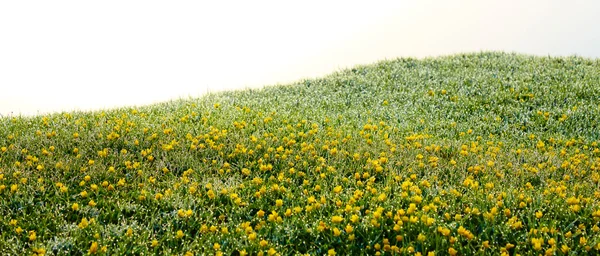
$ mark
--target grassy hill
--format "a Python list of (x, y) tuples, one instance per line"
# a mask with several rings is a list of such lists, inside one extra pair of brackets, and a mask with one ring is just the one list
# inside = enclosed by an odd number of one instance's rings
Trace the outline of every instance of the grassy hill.
[(405, 58), (380, 62), (341, 71), (322, 78), (305, 80), (294, 84), (212, 94), (204, 97), (142, 107), (0, 119), (0, 254), (47, 254), (68, 255), (97, 254), (222, 254), (226, 255), (297, 254), (424, 254), (450, 255), (493, 254), (597, 254), (600, 249), (600, 192), (598, 185), (600, 178), (600, 60), (575, 57), (543, 57), (491, 52), (422, 59)]

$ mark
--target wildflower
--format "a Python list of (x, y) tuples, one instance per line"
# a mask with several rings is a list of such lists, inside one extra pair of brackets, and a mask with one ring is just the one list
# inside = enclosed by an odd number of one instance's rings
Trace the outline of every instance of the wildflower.
[(79, 228), (82, 229), (86, 228), (89, 224), (89, 223), (88, 219), (84, 217), (78, 225)]
[(129, 228), (128, 228), (126, 232), (126, 236), (129, 237), (131, 237), (133, 234), (133, 229)]
[(581, 236), (579, 240), (579, 244), (583, 246), (587, 244), (587, 239), (583, 236)]
[(339, 194), (342, 190), (342, 186), (336, 186), (333, 190), (334, 193)]
[(176, 238), (179, 239), (183, 238), (185, 234), (184, 234), (182, 230), (178, 230), (176, 233)]
[(544, 244), (544, 239), (542, 238), (532, 238), (531, 240), (532, 246), (533, 244), (534, 249), (538, 251), (542, 249), (542, 245)]
[(543, 217), (543, 213), (541, 211), (537, 211), (535, 214), (536, 218), (539, 219)]
[(98, 243), (96, 242), (92, 242), (92, 243), (89, 249), (89, 254), (93, 254), (97, 253), (98, 249)]
[(449, 255), (453, 256), (457, 255), (458, 251), (457, 252), (454, 248), (450, 247), (448, 250)]
[(354, 229), (353, 228), (352, 226), (348, 224), (345, 228), (345, 231), (348, 233), (352, 233)]
[(340, 223), (344, 220), (343, 217), (339, 216), (333, 216), (331, 220), (334, 223)]
[(337, 237), (338, 236), (340, 236), (341, 232), (338, 228), (334, 228), (333, 231), (333, 235)]
[(259, 242), (260, 246), (264, 247), (268, 245), (268, 242), (266, 240), (262, 240)]

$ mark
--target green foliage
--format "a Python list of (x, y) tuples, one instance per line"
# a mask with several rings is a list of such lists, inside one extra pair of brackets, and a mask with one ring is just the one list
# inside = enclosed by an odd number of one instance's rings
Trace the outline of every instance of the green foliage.
[(75, 112), (33, 117), (0, 118), (0, 254), (95, 254), (285, 254), (426, 254), (433, 251), (437, 254), (591, 254), (598, 253), (600, 210), (599, 202), (600, 136), (600, 61), (576, 57), (540, 57), (494, 52), (484, 52), (418, 60), (407, 58), (385, 61), (340, 71), (323, 78), (305, 80), (294, 84), (212, 94), (196, 99), (178, 100), (150, 106), (91, 112)]

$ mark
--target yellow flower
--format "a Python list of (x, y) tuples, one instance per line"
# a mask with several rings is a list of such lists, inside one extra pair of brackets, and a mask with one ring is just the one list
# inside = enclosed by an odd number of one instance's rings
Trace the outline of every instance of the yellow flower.
[(29, 240), (31, 241), (35, 241), (36, 239), (36, 232), (34, 231), (30, 231), (29, 234)]
[(129, 228), (128, 229), (126, 232), (126, 236), (128, 237), (131, 237), (133, 234), (133, 229)]
[(333, 190), (333, 192), (337, 194), (341, 192), (342, 190), (342, 186), (336, 186)]
[(216, 249), (217, 251), (220, 250), (221, 247), (219, 243), (214, 243), (213, 247), (215, 251)]
[(346, 232), (348, 233), (352, 233), (353, 231), (353, 227), (352, 226), (348, 224), (345, 229)]
[(86, 228), (89, 224), (88, 219), (84, 217), (78, 225), (79, 228), (82, 229)]
[(259, 242), (260, 246), (264, 247), (268, 245), (268, 242), (266, 240), (262, 240)]
[(331, 220), (334, 223), (341, 223), (344, 219), (343, 217), (339, 216), (333, 216)]
[(541, 211), (537, 211), (535, 214), (536, 218), (540, 219), (541, 218), (543, 217), (543, 213)]
[(91, 246), (90, 247), (89, 252), (90, 254), (94, 254), (97, 253), (98, 249), (98, 243), (96, 242), (92, 242)]
[(333, 231), (334, 236), (336, 236), (336, 237), (340, 235), (341, 233), (341, 232), (338, 228), (334, 228)]
[(540, 250), (541, 250), (544, 243), (544, 239), (542, 238), (532, 238), (531, 241), (532, 244), (534, 249), (539, 251)]
[(331, 256), (332, 256), (336, 255), (336, 253), (335, 249), (329, 249), (328, 251), (328, 255)]
[(155, 247), (158, 246), (159, 242), (155, 239), (153, 241), (152, 239), (151, 246), (151, 247)]
[(178, 230), (176, 233), (176, 238), (180, 239), (184, 237), (184, 234), (182, 230)]
[(582, 236), (583, 237), (580, 237), (579, 242), (580, 246), (581, 244), (582, 246), (587, 244), (587, 240), (586, 238)]
[(279, 200), (276, 200), (276, 205), (277, 207), (281, 207), (283, 205), (283, 201), (281, 199), (277, 199)]
[(458, 255), (457, 254), (458, 252), (453, 248), (451, 247), (448, 249), (448, 253), (452, 256)]
[(561, 251), (565, 254), (571, 249), (566, 245), (562, 245), (561, 247)]

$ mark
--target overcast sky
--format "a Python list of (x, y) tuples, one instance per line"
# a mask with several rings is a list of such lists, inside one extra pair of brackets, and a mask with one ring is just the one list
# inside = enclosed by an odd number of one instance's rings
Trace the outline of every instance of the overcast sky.
[(577, 55), (600, 58), (600, 1), (318, 1), (253, 1), (0, 1), (0, 115), (32, 114), (75, 109), (95, 109), (146, 104), (182, 97), (195, 96), (211, 91), (286, 83), (305, 78), (321, 76), (346, 67), (405, 56), (419, 57), (485, 50), (500, 50), (542, 55)]

